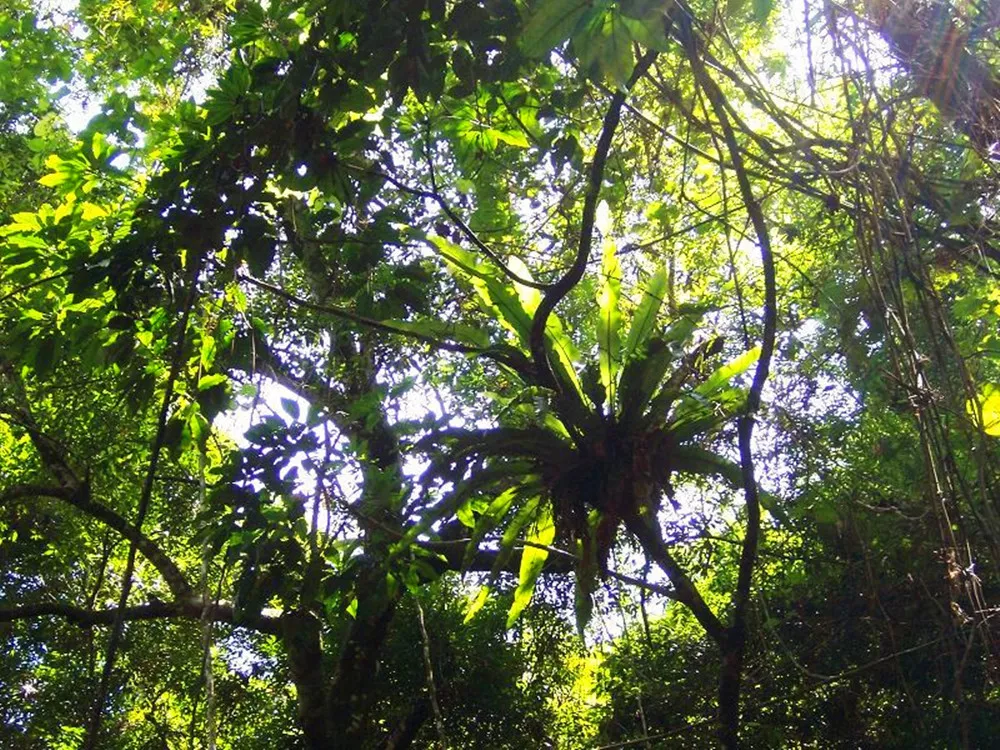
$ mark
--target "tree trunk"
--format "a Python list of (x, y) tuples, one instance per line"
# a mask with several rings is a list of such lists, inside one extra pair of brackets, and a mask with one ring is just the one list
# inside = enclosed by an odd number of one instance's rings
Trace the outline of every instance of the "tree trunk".
[(396, 726), (383, 745), (381, 750), (404, 750), (412, 745), (420, 729), (430, 716), (431, 710), (428, 697), (421, 697), (414, 705), (409, 714)]
[(744, 622), (740, 621), (728, 629), (726, 641), (722, 648), (722, 663), (719, 687), (719, 735), (722, 746), (728, 750), (736, 750), (739, 746), (740, 710), (740, 696), (742, 672), (745, 648), (746, 632)]
[(364, 734), (366, 719), (371, 703), (371, 689), (378, 662), (379, 653), (394, 614), (397, 600), (393, 599), (373, 607), (374, 611), (363, 616), (360, 604), (358, 618), (351, 624), (329, 692), (327, 703), (327, 717), (334, 748), (351, 748), (360, 747), (360, 739)]
[(282, 633), (292, 678), (296, 688), (299, 722), (304, 734), (307, 747), (311, 750), (327, 750), (330, 746), (326, 707), (326, 687), (322, 664), (322, 651), (319, 619), (306, 610), (297, 610), (282, 616)]

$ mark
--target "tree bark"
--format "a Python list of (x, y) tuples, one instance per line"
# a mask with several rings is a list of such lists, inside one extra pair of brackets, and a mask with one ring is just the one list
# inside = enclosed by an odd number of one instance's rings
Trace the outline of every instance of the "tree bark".
[(288, 658), (291, 675), (296, 688), (299, 722), (304, 734), (307, 747), (311, 750), (325, 750), (330, 747), (329, 727), (326, 711), (326, 682), (323, 672), (321, 634), (319, 620), (311, 613), (304, 610), (297, 610), (282, 616), (282, 635)]
[(420, 729), (430, 716), (430, 703), (427, 697), (422, 697), (414, 705), (409, 713), (393, 730), (382, 746), (382, 750), (404, 750), (412, 745)]
[(371, 702), (372, 679), (377, 670), (378, 656), (395, 612), (396, 600), (389, 601), (366, 617), (359, 616), (351, 625), (328, 695), (327, 710), (332, 747), (341, 748), (360, 747)]
[(739, 746), (740, 712), (740, 696), (746, 637), (745, 620), (740, 619), (727, 630), (727, 637), (722, 649), (722, 664), (720, 676), (718, 697), (719, 703), (719, 735), (722, 746), (728, 750), (736, 750)]

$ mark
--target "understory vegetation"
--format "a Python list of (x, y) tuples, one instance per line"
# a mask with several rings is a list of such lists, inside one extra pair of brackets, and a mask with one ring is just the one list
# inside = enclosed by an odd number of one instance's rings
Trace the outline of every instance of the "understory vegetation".
[(84, 0), (3, 0), (0, 24), (0, 746), (11, 748), (484, 748), (988, 748), (1000, 728), (1000, 216), (1000, 3), (920, 0)]

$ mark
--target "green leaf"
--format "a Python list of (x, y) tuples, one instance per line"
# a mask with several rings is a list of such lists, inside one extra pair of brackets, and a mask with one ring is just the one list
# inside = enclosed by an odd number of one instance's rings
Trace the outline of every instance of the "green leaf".
[(615, 404), (615, 391), (620, 353), (620, 338), (621, 318), (618, 306), (620, 297), (621, 269), (616, 253), (616, 247), (613, 241), (606, 239), (603, 244), (602, 278), (603, 282), (598, 291), (598, 314), (597, 331), (601, 382), (607, 392), (609, 404)]
[(715, 430), (736, 413), (742, 410), (745, 404), (745, 391), (735, 389), (727, 389), (710, 400), (698, 394), (684, 394), (671, 416), (671, 431), (677, 441), (684, 441)]
[(487, 584), (480, 587), (476, 596), (470, 603), (463, 621), (465, 624), (469, 623), (482, 608), (488, 600), (491, 589), (491, 587)]
[(760, 345), (746, 351), (737, 358), (713, 371), (706, 380), (695, 389), (696, 393), (703, 396), (710, 396), (728, 386), (731, 380), (747, 371), (759, 358), (761, 351)]
[(451, 265), (469, 276), (474, 289), (487, 310), (497, 314), (499, 321), (516, 335), (523, 347), (527, 348), (530, 341), (531, 317), (512, 286), (501, 280), (481, 265), (476, 257), (455, 244), (440, 236), (433, 236), (429, 238), (432, 245), (445, 259)]
[(645, 356), (637, 356), (625, 364), (620, 381), (622, 413), (622, 421), (627, 422), (635, 420), (648, 410), (650, 418), (657, 419), (666, 417), (668, 409), (679, 394), (677, 386), (669, 386), (670, 381), (657, 393), (676, 356), (690, 339), (695, 329), (708, 308), (704, 307), (681, 306), (682, 316), (671, 323), (662, 335), (648, 338), (645, 348)]
[(539, 58), (545, 56), (554, 48), (569, 38), (592, 5), (592, 0), (542, 0), (528, 19), (521, 34), (520, 45), (523, 52), (529, 57)]
[(618, 13), (609, 11), (601, 12), (596, 9), (588, 16), (593, 20), (585, 25), (584, 29), (574, 36), (573, 47), (579, 58), (580, 65), (591, 73), (612, 80), (619, 88), (624, 89), (635, 65), (631, 33)]
[(466, 528), (474, 529), (476, 525), (474, 510), (476, 504), (476, 500), (470, 500), (459, 507), (456, 513), (458, 519)]
[(529, 148), (530, 144), (523, 132), (518, 130), (512, 131), (507, 131), (491, 130), (497, 140), (512, 146), (520, 148)]
[(653, 331), (657, 317), (667, 290), (668, 277), (666, 267), (660, 267), (649, 280), (646, 286), (641, 300), (636, 309), (623, 351), (623, 361), (627, 362), (633, 358), (639, 353)]
[(621, 22), (631, 38), (633, 40), (644, 47), (661, 52), (671, 52), (671, 43), (665, 32), (663, 15), (657, 15), (650, 19), (641, 19), (622, 17)]
[(283, 398), (280, 399), (281, 405), (285, 412), (291, 416), (293, 420), (298, 420), (300, 416), (300, 407), (298, 401), (292, 398)]
[(45, 175), (37, 181), (42, 185), (48, 187), (56, 187), (68, 181), (74, 177), (68, 173), (59, 171)]
[[(513, 603), (508, 613), (506, 627), (510, 628), (530, 601), (539, 575), (549, 554), (548, 550), (532, 546), (525, 546), (522, 555), (519, 573), (519, 584), (515, 592)], [(550, 511), (547, 506), (534, 524), (531, 534), (526, 541), (541, 545), (551, 545), (555, 537), (555, 523)]]
[(630, 423), (642, 416), (661, 382), (675, 359), (674, 354), (669, 345), (660, 338), (651, 338), (647, 344), (645, 357), (636, 357), (626, 364), (623, 370), (619, 385), (620, 389), (619, 401), (621, 405), (621, 422)]
[[(527, 313), (533, 316), (542, 299), (542, 295), (539, 289), (516, 282), (514, 282), (514, 286), (517, 291), (519, 298)], [(534, 281), (529, 269), (523, 261), (516, 256), (511, 256), (507, 261), (507, 266), (515, 275), (528, 281)]]
[(431, 339), (443, 341), (454, 341), (487, 349), (491, 343), (488, 335), (482, 329), (468, 325), (427, 318), (409, 321), (391, 320), (381, 321), (386, 325), (403, 333), (415, 334)]
[(605, 76), (615, 82), (621, 90), (625, 88), (635, 66), (635, 61), (633, 49), (632, 35), (619, 16), (615, 15), (611, 17), (610, 33), (605, 40), (598, 63)]
[[(578, 350), (572, 340), (564, 329), (561, 321), (554, 313), (549, 315), (546, 324), (546, 346), (557, 378), (564, 384), (572, 388), (582, 398), (582, 387), (574, 366), (580, 359)], [(520, 301), (528, 315), (533, 317), (542, 298), (541, 292), (536, 288), (514, 282)], [(533, 279), (526, 265), (517, 256), (512, 256), (507, 263), (509, 269), (516, 275), (529, 281)], [(524, 342), (526, 349), (530, 342)]]
[(775, 0), (753, 0), (752, 6), (754, 20), (761, 25), (765, 24), (773, 11), (775, 6)]
[(520, 495), (519, 488), (508, 488), (492, 501), (485, 511), (476, 521), (463, 560), (462, 567), (464, 571), (470, 565), (480, 542), (485, 536), (497, 526), (506, 515), (515, 499)]
[(540, 499), (536, 497), (529, 499), (517, 512), (503, 533), (500, 544), (500, 548), (491, 572), (491, 579), (495, 579), (498, 574), (503, 570), (511, 556), (514, 545), (522, 529), (529, 524), (536, 515)]
[(712, 452), (697, 446), (685, 445), (675, 447), (671, 454), (674, 461), (672, 468), (677, 471), (705, 475), (720, 476), (734, 487), (739, 488), (743, 486), (742, 470), (739, 464), (724, 458)]
[(735, 17), (743, 10), (746, 4), (746, 0), (727, 0), (726, 7), (726, 15), (730, 17)]
[[(514, 545), (520, 532), (536, 515), (539, 499), (535, 497), (528, 500), (518, 511), (505, 530), (500, 543), (500, 547), (490, 575), (489, 583), (481, 587), (477, 596), (470, 605), (465, 617), (465, 623), (469, 622), (484, 606), (491, 590), (499, 574), (505, 567), (512, 553)], [(505, 499), (506, 491), (491, 506), (486, 515), (496, 511), (498, 507), (506, 502), (509, 508), (509, 502)], [(507, 497), (512, 501), (516, 494), (520, 494), (520, 490), (507, 490), (513, 493)]]
[(201, 377), (198, 382), (198, 391), (204, 391), (224, 383), (228, 382), (228, 377), (224, 374), (216, 373)]
[(108, 216), (108, 212), (98, 205), (88, 202), (84, 202), (82, 205), (82, 218), (86, 221), (102, 218)]
[(211, 367), (214, 362), (217, 350), (217, 346), (215, 338), (211, 335), (203, 332), (202, 337), (200, 359), (201, 366), (206, 369)]

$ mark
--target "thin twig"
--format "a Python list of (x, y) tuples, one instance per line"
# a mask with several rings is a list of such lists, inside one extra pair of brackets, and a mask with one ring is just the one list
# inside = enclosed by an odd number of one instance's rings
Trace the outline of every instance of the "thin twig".
[(432, 658), (430, 648), (430, 639), (426, 627), (423, 609), (419, 599), (414, 598), (416, 605), (422, 640), (422, 648), (425, 667), (428, 692), (436, 729), (441, 750), (446, 750), (448, 746), (443, 718), (438, 698), (434, 674)]

